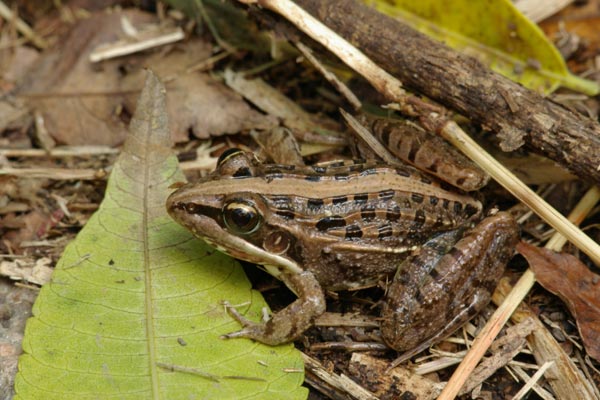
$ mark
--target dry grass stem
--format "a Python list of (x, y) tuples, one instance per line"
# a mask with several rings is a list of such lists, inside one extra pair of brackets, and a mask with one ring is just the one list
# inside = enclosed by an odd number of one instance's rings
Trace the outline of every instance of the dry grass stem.
[(184, 39), (185, 35), (182, 29), (178, 27), (167, 31), (155, 31), (145, 32), (136, 36), (135, 41), (130, 40), (122, 40), (115, 43), (101, 45), (91, 52), (89, 58), (92, 63), (135, 53), (152, 48), (179, 41)]
[[(572, 361), (534, 313), (524, 304), (518, 304), (527, 293), (519, 291), (516, 286), (511, 290), (507, 280), (502, 280), (494, 294), (493, 300), (496, 304), (500, 304), (499, 308), (511, 306), (516, 308), (511, 317), (513, 322), (518, 323), (529, 317), (536, 325), (528, 339), (529, 345), (539, 365), (547, 361), (555, 362), (546, 372), (547, 381), (553, 388), (555, 394), (558, 399), (568, 399), (573, 398), (595, 400), (599, 399), (593, 393), (593, 384), (587, 381)], [(534, 282), (532, 272), (528, 269), (519, 282), (525, 279), (525, 283)], [(512, 296), (513, 300), (508, 298)]]
[(337, 78), (337, 76), (325, 68), (313, 54), (311, 49), (300, 42), (296, 42), (295, 45), (309, 62), (321, 73), (325, 79), (341, 93), (352, 106), (355, 110), (359, 110), (362, 106), (361, 102), (347, 86)]
[(84, 157), (99, 155), (105, 155), (118, 154), (120, 150), (118, 149), (106, 146), (63, 146), (54, 148), (49, 151), (41, 149), (0, 149), (0, 156), (9, 157), (29, 157), (33, 158), (40, 157), (49, 157), (56, 158), (77, 156)]
[(26, 22), (16, 16), (11, 10), (8, 6), (6, 6), (2, 0), (0, 0), (0, 16), (7, 20), (10, 23), (14, 23), (15, 27), (22, 35), (28, 39), (37, 47), (42, 49), (47, 47), (47, 42), (33, 31)]
[(532, 388), (536, 384), (546, 371), (553, 363), (552, 361), (547, 361), (549, 362), (544, 363), (540, 368), (515, 395), (512, 400), (519, 400), (523, 398)]
[[(513, 363), (511, 363), (508, 370), (515, 374), (517, 377), (527, 383), (531, 378), (524, 370), (523, 368), (517, 365), (513, 365)], [(555, 397), (549, 392), (544, 389), (536, 383), (532, 388), (542, 399), (547, 400), (555, 400)], [(538, 367), (536, 364), (536, 370)]]
[(459, 352), (455, 358), (454, 356), (450, 357), (446, 356), (429, 362), (423, 363), (418, 363), (414, 368), (414, 372), (419, 375), (425, 375), (446, 369), (459, 363), (466, 352)]

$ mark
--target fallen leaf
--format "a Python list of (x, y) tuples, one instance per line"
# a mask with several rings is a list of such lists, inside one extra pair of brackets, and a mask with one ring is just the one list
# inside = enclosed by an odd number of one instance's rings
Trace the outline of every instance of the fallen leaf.
[(157, 20), (154, 15), (136, 10), (128, 10), (121, 13), (96, 13), (89, 18), (78, 22), (60, 42), (58, 46), (43, 54), (34, 67), (24, 79), (24, 84), (18, 89), (18, 94), (26, 99), (30, 107), (35, 109), (42, 115), (46, 129), (58, 143), (72, 145), (86, 145), (97, 144), (113, 146), (122, 143), (126, 135), (126, 126), (116, 112), (123, 100), (120, 94), (121, 60), (111, 60), (98, 65), (92, 65), (89, 61), (89, 54), (97, 45), (115, 40), (121, 31), (121, 16), (126, 16), (135, 26)]
[(104, 200), (74, 241), (67, 246), (53, 273), (51, 282), (43, 286), (33, 308), (33, 317), (28, 320), (15, 385), (16, 399), (239, 399), (304, 399), (308, 391), (301, 386), (303, 381), (302, 358), (292, 345), (268, 346), (246, 339), (222, 340), (220, 335), (239, 329), (239, 324), (226, 313), (221, 303), (226, 299), (235, 304), (245, 304), (240, 309), (246, 316), (258, 319), (266, 304), (258, 292), (253, 291), (238, 262), (194, 239), (191, 233), (169, 218), (165, 206), (170, 184), (184, 179), (176, 157), (170, 149), (164, 87), (151, 72), (130, 125), (131, 132), (111, 173)]
[(280, 118), (285, 126), (295, 132), (295, 136), (306, 141), (313, 141), (317, 143), (344, 143), (337, 133), (342, 130), (336, 122), (324, 116), (319, 116), (306, 112), (296, 103), (260, 78), (246, 79), (243, 74), (227, 69), (224, 74), (225, 83), (234, 90), (267, 114)]
[(544, 288), (560, 297), (567, 305), (570, 311), (576, 319), (581, 338), (589, 356), (600, 361), (600, 295), (600, 276), (591, 272), (580, 260), (569, 254), (560, 254), (547, 249), (536, 247), (521, 241), (517, 246), (517, 250), (526, 258), (538, 281)]
[(29, 115), (29, 111), (25, 105), (20, 101), (12, 99), (4, 99), (0, 101), (0, 132), (10, 129), (18, 129), (26, 126), (30, 119)]
[(36, 260), (35, 263), (31, 264), (25, 261), (20, 260), (10, 261), (4, 261), (0, 262), (0, 274), (14, 280), (23, 281), (36, 284), (41, 286), (49, 282), (52, 274), (53, 269), (49, 266), (51, 263), (51, 259), (47, 257), (43, 257)]
[[(167, 104), (171, 127), (171, 136), (174, 141), (181, 142), (189, 140), (189, 131), (201, 139), (255, 129), (266, 130), (276, 126), (278, 122), (275, 117), (263, 114), (253, 109), (235, 92), (206, 73), (186, 72), (186, 68), (212, 56), (212, 45), (200, 39), (191, 39), (179, 45), (166, 55), (159, 53), (153, 53), (144, 61), (143, 65), (149, 66), (159, 77), (167, 82)], [(139, 69), (124, 78), (122, 87), (126, 91), (142, 88), (146, 71)], [(136, 93), (126, 97), (126, 108), (134, 110), (138, 94)]]
[(142, 87), (145, 68), (151, 68), (165, 80), (169, 80), (168, 105), (172, 136), (175, 141), (187, 141), (189, 129), (197, 137), (204, 138), (254, 129), (267, 129), (276, 125), (276, 119), (253, 110), (241, 97), (221, 83), (204, 73), (187, 73), (186, 68), (212, 56), (212, 46), (201, 39), (191, 39), (185, 43), (163, 48), (93, 64), (89, 60), (90, 53), (99, 45), (113, 42), (123, 36), (121, 22), (124, 17), (134, 26), (157, 22), (155, 15), (135, 10), (127, 10), (120, 13), (96, 13), (90, 18), (76, 24), (59, 46), (43, 55), (19, 89), (19, 95), (27, 99), (29, 106), (37, 110), (43, 118), (45, 128), (58, 143), (70, 145), (88, 145), (93, 144), (114, 146), (122, 143), (126, 135), (125, 122), (117, 112), (123, 105), (133, 112), (138, 94)]
[(23, 215), (8, 214), (0, 222), (0, 229), (5, 229), (8, 231), (3, 235), (3, 239), (9, 241), (12, 245), (14, 249), (19, 249), (22, 242), (27, 241), (40, 239), (38, 232), (46, 233), (45, 227), (48, 226), (49, 215), (35, 209), (28, 213)]

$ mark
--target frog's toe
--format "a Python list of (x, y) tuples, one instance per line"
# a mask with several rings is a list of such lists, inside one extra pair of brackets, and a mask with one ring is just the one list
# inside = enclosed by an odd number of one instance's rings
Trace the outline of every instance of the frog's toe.
[(220, 338), (222, 339), (243, 338), (253, 338), (253, 330), (247, 327), (240, 330), (226, 334), (221, 335)]
[(255, 325), (257, 324), (249, 320), (239, 313), (239, 311), (227, 301), (223, 301), (223, 303), (222, 303), (230, 317), (234, 319), (244, 327), (244, 328), (250, 326)]

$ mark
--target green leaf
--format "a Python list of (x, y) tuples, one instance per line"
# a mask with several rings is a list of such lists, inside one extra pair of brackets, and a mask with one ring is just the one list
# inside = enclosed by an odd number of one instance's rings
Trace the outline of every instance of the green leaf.
[(250, 303), (246, 315), (258, 320), (265, 303), (260, 295), (252, 290), (238, 263), (200, 242), (168, 217), (164, 205), (171, 183), (184, 179), (175, 157), (169, 149), (164, 87), (153, 74), (149, 73), (124, 149), (111, 174), (104, 201), (74, 241), (68, 245), (55, 270), (51, 283), (42, 288), (27, 326), (15, 386), (18, 399), (79, 399), (235, 399), (306, 398), (308, 391), (300, 386), (303, 381), (303, 365), (300, 355), (291, 345), (270, 347), (244, 339), (222, 340), (219, 335), (239, 329), (220, 304), (223, 299), (235, 304)]
[(570, 73), (561, 55), (540, 29), (517, 10), (509, 0), (492, 0), (484, 1), (456, 0), (452, 1), (432, 0), (413, 1), (409, 0), (384, 0), (364, 1), (380, 11), (398, 19), (427, 35), (444, 43), (464, 53), (474, 56), (494, 70), (518, 82), (531, 89), (546, 93), (552, 92), (560, 85), (591, 95), (597, 95), (600, 89), (598, 83), (580, 78)]

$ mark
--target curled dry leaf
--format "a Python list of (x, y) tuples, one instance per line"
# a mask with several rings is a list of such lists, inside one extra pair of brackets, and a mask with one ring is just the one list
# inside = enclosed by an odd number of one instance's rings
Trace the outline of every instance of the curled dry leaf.
[(571, 313), (575, 316), (581, 337), (588, 354), (596, 360), (600, 360), (600, 298), (598, 294), (600, 290), (600, 276), (593, 273), (575, 257), (569, 254), (559, 254), (547, 249), (539, 248), (522, 242), (517, 245), (517, 250), (526, 258), (535, 274), (537, 280), (544, 288), (557, 295), (566, 303)]

